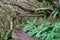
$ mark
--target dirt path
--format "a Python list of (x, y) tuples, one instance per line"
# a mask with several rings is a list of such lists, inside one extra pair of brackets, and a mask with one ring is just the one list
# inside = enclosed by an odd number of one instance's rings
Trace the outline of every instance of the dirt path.
[(15, 33), (18, 37), (18, 40), (37, 40), (34, 38), (29, 37), (26, 33), (23, 33), (25, 32), (21, 29), (22, 30), (18, 29), (20, 30), (16, 29), (15, 32)]

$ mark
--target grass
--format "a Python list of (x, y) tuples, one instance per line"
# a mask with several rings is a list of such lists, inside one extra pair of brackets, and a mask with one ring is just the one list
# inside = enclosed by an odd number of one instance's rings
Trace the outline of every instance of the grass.
[[(43, 0), (42, 2), (39, 2), (39, 0), (38, 1), (30, 1), (28, 0), (28, 2), (20, 2), (25, 4), (28, 5), (29, 4), (29, 6), (31, 6), (31, 8), (28, 8), (28, 6), (26, 6), (27, 8), (21, 6), (19, 2), (17, 2), (17, 0), (13, 0), (12, 1), (10, 0), (10, 1), (0, 1), (0, 40), (13, 40), (14, 39), (14, 37), (12, 37), (12, 34), (15, 28), (19, 28), (20, 26), (26, 26), (24, 27), (24, 30), (26, 33), (29, 34), (30, 36), (35, 37), (39, 40), (41, 39), (41, 40), (52, 40), (53, 39), (53, 40), (60, 40), (58, 37), (59, 37), (59, 32), (60, 30), (59, 29), (60, 29), (59, 25), (60, 26), (60, 22), (57, 21), (60, 20), (59, 17), (60, 15), (59, 14), (60, 12), (59, 11), (60, 11), (59, 7), (60, 7), (60, 0), (57, 1), (53, 1), (53, 0)], [(41, 22), (41, 20), (39, 20), (40, 19), (40, 17), (44, 20)], [(51, 22), (54, 21), (54, 19), (56, 18), (56, 20), (55, 19), (56, 23)], [(39, 20), (39, 22), (41, 22), (41, 24), (38, 24), (38, 20)], [(55, 35), (56, 39), (54, 38)], [(25, 16), (25, 14), (28, 14)], [(22, 13), (23, 11), (24, 13)], [(22, 17), (21, 15), (23, 15)], [(33, 17), (32, 15), (34, 15)], [(24, 13), (26, 13), (24, 14)], [(28, 16), (28, 15), (30, 15)], [(58, 32), (56, 33), (56, 32)], [(28, 4), (27, 3), (28, 3)], [(56, 30), (57, 30), (57, 31)], [(56, 32), (55, 32), (56, 31)]]

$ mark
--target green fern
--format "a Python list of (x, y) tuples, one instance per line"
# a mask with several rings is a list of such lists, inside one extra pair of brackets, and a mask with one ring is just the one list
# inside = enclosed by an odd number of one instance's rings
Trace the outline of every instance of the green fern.
[[(24, 30), (26, 30), (25, 32), (27, 33), (28, 35), (32, 37), (36, 37), (38, 40), (59, 40), (60, 39), (59, 37), (60, 37), (60, 22), (57, 22), (58, 23), (52, 24), (51, 23), (47, 25), (46, 24), (42, 23), (42, 25), (41, 26), (39, 26), (39, 28), (37, 28), (34, 24), (33, 26), (28, 26), (27, 24), (24, 28)], [(31, 30), (28, 30), (28, 32), (26, 32), (27, 31), (26, 29), (32, 28)], [(27, 25), (29, 28), (27, 28)], [(49, 22), (48, 22), (49, 23)], [(30, 24), (31, 25), (31, 24)], [(33, 28), (32, 27), (33, 27)]]

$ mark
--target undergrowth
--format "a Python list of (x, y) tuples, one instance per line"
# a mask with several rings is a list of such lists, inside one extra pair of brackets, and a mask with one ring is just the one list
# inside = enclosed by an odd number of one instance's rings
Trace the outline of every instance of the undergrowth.
[[(59, 15), (60, 11), (60, 0), (41, 0), (43, 1), (37, 0), (32, 0), (34, 1), (27, 0), (27, 2), (17, 2), (17, 0), (7, 0), (9, 1), (5, 0), (0, 0), (0, 40), (13, 40), (14, 37), (12, 37), (12, 34), (15, 28), (23, 27), (24, 25), (24, 30), (28, 35), (32, 37), (36, 37), (37, 39), (38, 40), (60, 40), (60, 29), (59, 31), (60, 27), (60, 19), (59, 20), (60, 14)], [(30, 10), (29, 6), (27, 9), (27, 5), (25, 9), (25, 7), (20, 5), (20, 3), (26, 4), (32, 7)], [(40, 21), (39, 18), (40, 20), (40, 16), (43, 20), (44, 21)], [(38, 25), (38, 21), (39, 20), (39, 22), (40, 22), (42, 23)], [(51, 22), (55, 20), (55, 21), (57, 22), (53, 23)], [(23, 14), (26, 13), (28, 14)], [(57, 21), (58, 19), (59, 21)]]
[[(50, 20), (52, 20), (56, 18), (57, 17), (58, 19), (59, 15), (59, 13), (60, 9), (59, 11), (60, 3), (59, 4), (60, 0), (53, 1), (53, 0), (50, 1), (48, 0), (45, 1), (50, 3), (50, 7), (47, 7), (43, 8), (45, 7), (41, 8), (43, 7), (35, 9), (34, 8), (34, 12), (36, 12), (44, 14), (44, 17), (45, 17), (43, 21), (40, 25), (36, 26), (36, 24), (33, 20), (33, 22), (26, 21), (30, 23), (26, 23), (28, 24), (24, 27), (24, 30), (29, 36), (37, 38), (37, 40), (60, 40), (60, 20), (59, 22), (57, 21), (54, 23), (53, 24)], [(53, 10), (52, 11), (50, 14), (50, 15), (47, 13), (49, 16), (48, 18), (49, 18), (49, 21), (46, 20), (48, 20), (45, 16), (46, 16), (46, 12), (49, 10)], [(43, 1), (42, 0), (42, 2), (43, 2)], [(34, 20), (35, 20), (35, 19), (34, 18)]]
[(48, 22), (43, 22), (41, 25), (37, 26), (34, 24), (32, 24), (32, 22), (27, 24), (24, 28), (24, 32), (26, 32), (29, 36), (34, 37), (38, 38), (36, 39), (39, 40), (60, 40), (60, 22), (57, 22), (53, 24), (47, 21)]

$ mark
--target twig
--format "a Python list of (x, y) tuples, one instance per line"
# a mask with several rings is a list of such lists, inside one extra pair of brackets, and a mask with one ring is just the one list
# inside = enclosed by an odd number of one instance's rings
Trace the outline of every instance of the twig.
[(11, 19), (10, 22), (10, 26), (11, 24), (10, 29), (11, 31), (13, 28), (13, 23)]

